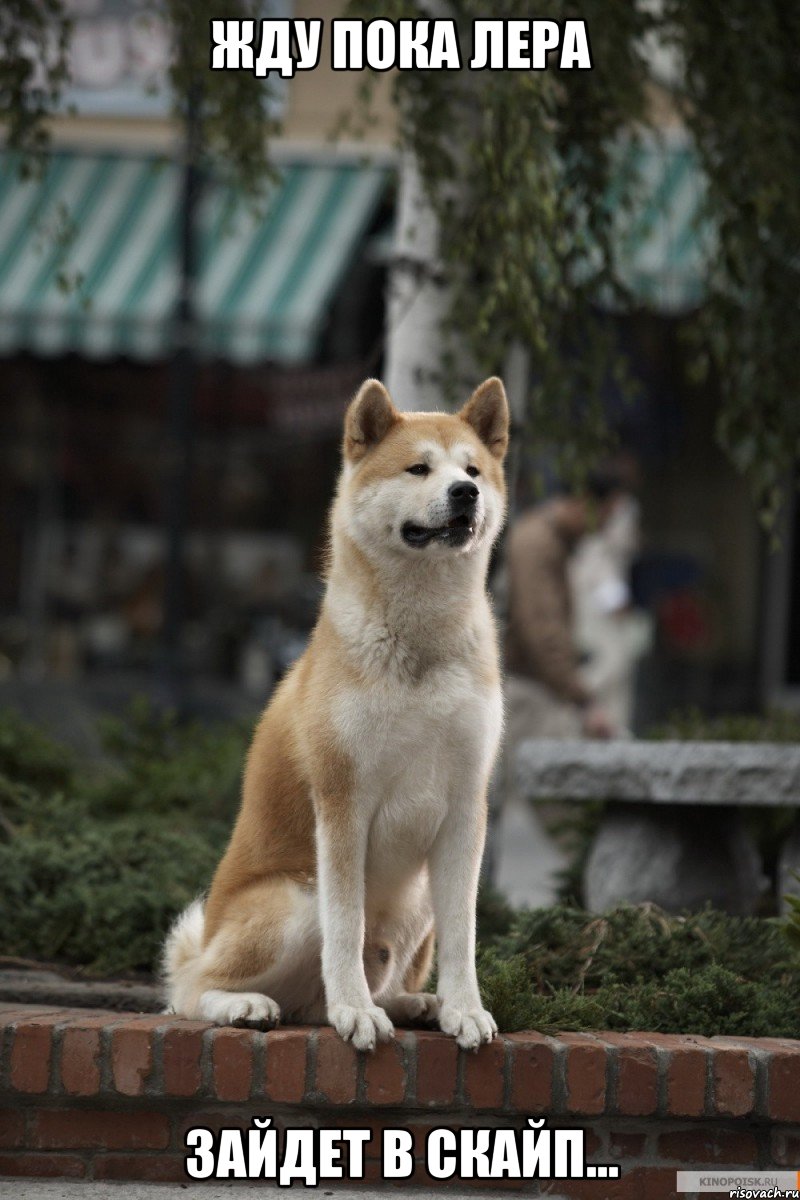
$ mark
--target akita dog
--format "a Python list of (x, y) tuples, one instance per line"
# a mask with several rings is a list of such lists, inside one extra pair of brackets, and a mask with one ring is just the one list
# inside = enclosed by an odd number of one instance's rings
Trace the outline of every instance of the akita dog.
[[(508, 442), (508, 407), (502, 382), (494, 377), (483, 383), (457, 415), (399, 412), (380, 381), (365, 381), (345, 417), (342, 471), (330, 519), (330, 548), (325, 599), (308, 648), (277, 689), (255, 731), (246, 765), (240, 814), (205, 903), (197, 901), (179, 917), (167, 938), (163, 962), (170, 1006), (179, 1014), (223, 1024), (272, 1025), (282, 1016), (303, 1022), (327, 1022), (361, 1051), (393, 1036), (393, 1022), (435, 1021), (464, 1048), (475, 1048), (496, 1034), (495, 1021), (481, 1004), (475, 969), (475, 904), (485, 831), (487, 787), (501, 732), (502, 704), (496, 633), (485, 589), (489, 555), (505, 515), (503, 464)], [(433, 962), (434, 932), (438, 946), (438, 996), (423, 991)]]

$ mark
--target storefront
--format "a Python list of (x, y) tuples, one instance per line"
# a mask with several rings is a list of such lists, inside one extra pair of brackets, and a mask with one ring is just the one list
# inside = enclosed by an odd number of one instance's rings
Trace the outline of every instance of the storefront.
[(114, 651), (141, 662), (153, 653), (162, 616), (165, 479), (169, 472), (164, 436), (174, 347), (188, 342), (196, 360), (191, 409), (192, 472), (188, 495), (187, 561), (190, 575), (186, 617), (208, 624), (211, 613), (224, 614), (224, 646), (208, 647), (197, 663), (212, 670), (239, 670), (229, 639), (241, 639), (258, 612), (291, 609), (291, 595), (313, 569), (335, 471), (342, 409), (380, 347), (383, 330), (383, 268), (370, 257), (371, 238), (389, 219), (390, 170), (332, 154), (286, 160), (263, 201), (253, 202), (211, 178), (204, 179), (197, 211), (198, 268), (192, 325), (177, 323), (180, 168), (156, 157), (57, 151), (39, 177), (23, 181), (9, 160), (0, 175), (0, 400), (3, 453), (2, 506), (10, 514), (0, 545), (3, 613), (15, 634), (4, 650), (8, 662), (35, 660), (40, 666), (71, 673)]

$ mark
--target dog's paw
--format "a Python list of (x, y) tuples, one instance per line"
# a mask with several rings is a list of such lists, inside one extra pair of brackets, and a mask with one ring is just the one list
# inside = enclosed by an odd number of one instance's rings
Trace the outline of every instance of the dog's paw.
[(400, 1024), (411, 1022), (435, 1022), (439, 1013), (439, 1002), (437, 996), (431, 993), (400, 993), (387, 1001), (385, 1007), (388, 1014), (395, 1023)]
[(203, 1018), (219, 1025), (232, 1025), (264, 1029), (274, 1027), (280, 1020), (280, 1009), (277, 1003), (268, 996), (258, 993), (240, 993), (217, 990), (204, 992), (200, 1000), (200, 1010)]
[(373, 1006), (356, 1007), (344, 1004), (335, 1004), (328, 1007), (328, 1018), (330, 1023), (345, 1041), (350, 1041), (356, 1049), (363, 1051), (372, 1051), (378, 1041), (387, 1041), (395, 1035), (392, 1023), (385, 1011), (381, 1007)]
[(482, 1042), (490, 1042), (497, 1033), (497, 1026), (490, 1013), (479, 1007), (462, 1008), (448, 1003), (442, 1003), (439, 1013), (439, 1025), (443, 1032), (455, 1037), (459, 1046), (467, 1050), (476, 1050)]

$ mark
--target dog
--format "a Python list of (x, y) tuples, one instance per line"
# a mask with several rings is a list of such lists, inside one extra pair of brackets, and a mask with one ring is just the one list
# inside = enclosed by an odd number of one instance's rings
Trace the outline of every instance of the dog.
[[(319, 618), (306, 650), (276, 690), (255, 731), (245, 766), (241, 812), (204, 904), (198, 899), (178, 918), (167, 937), (163, 963), (168, 1002), (175, 1013), (216, 1023), (270, 1027), (281, 1019), (330, 1024), (360, 1051), (392, 1037), (394, 1023), (435, 1022), (463, 1048), (474, 1049), (497, 1034), (496, 1024), (481, 1002), (475, 968), (475, 909), (486, 822), (486, 792), (501, 733), (502, 705), (497, 639), (486, 590), (489, 554), (504, 521), (506, 504), (503, 462), (508, 445), (509, 413), (503, 383), (490, 377), (457, 414), (399, 412), (381, 382), (367, 379), (345, 412), (342, 471), (331, 513), (326, 588)], [(425, 992), (434, 953), (434, 929), (438, 952), (438, 995)]]

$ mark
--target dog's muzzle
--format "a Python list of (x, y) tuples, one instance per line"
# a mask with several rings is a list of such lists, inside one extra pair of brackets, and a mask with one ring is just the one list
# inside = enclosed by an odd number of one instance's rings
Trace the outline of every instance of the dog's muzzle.
[(402, 527), (401, 532), (404, 542), (413, 547), (422, 548), (435, 541), (457, 548), (466, 544), (474, 535), (477, 529), (477, 506), (480, 493), (478, 487), (470, 481), (458, 481), (448, 487), (448, 506), (450, 515), (444, 525), (434, 526), (423, 526), (407, 521)]

